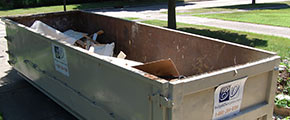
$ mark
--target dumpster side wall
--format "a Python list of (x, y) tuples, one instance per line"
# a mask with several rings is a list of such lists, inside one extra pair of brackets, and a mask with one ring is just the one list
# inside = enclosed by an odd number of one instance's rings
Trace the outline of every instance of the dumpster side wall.
[[(73, 14), (70, 12), (64, 13), (66, 12), (61, 12), (59, 13), (51, 13), (35, 15), (24, 16), (10, 17), (9, 19), (22, 24), (29, 27), (35, 22), (33, 21), (39, 20), (60, 31), (63, 32), (69, 29), (77, 30), (78, 31), (82, 32), (79, 28), (82, 24), (80, 21), (78, 12), (74, 12), (74, 14)], [(68, 14), (69, 13), (71, 14)]]
[[(221, 71), (203, 75), (197, 77), (183, 81), (171, 81), (171, 89), (172, 97), (174, 105), (172, 109), (172, 115), (171, 113), (172, 120), (177, 120), (181, 119), (186, 120), (191, 120), (192, 118), (203, 119), (212, 119), (213, 114), (214, 100), (214, 93), (216, 88), (220, 85), (237, 79), (242, 78), (247, 76), (248, 78), (246, 81), (244, 88), (244, 92), (241, 105), (240, 112), (233, 116), (229, 116), (229, 119), (254, 119), (263, 118), (272, 119), (274, 103), (275, 88), (278, 72), (274, 70), (274, 67), (279, 65), (279, 57), (277, 56), (269, 59), (256, 62), (243, 66), (235, 67), (227, 69)], [(235, 74), (235, 71), (238, 71), (238, 74)]]
[(64, 13), (52, 13), (43, 15), (39, 15), (16, 18), (12, 18), (12, 19), (29, 26), (35, 20), (41, 20), (50, 25), (63, 31), (72, 28), (79, 31), (89, 33), (95, 32), (102, 29), (106, 33), (97, 40), (102, 43), (116, 42), (116, 46), (115, 53), (119, 53), (119, 51), (123, 51), (127, 55), (127, 59), (143, 62), (149, 62), (157, 60), (171, 58), (176, 65), (181, 74), (187, 76), (191, 76), (213, 71), (232, 66), (244, 64), (272, 56), (275, 54), (243, 46), (210, 38), (163, 28), (133, 22), (116, 18), (84, 12), (76, 11)]
[(119, 19), (109, 17), (105, 16), (92, 14), (88, 13), (83, 13), (83, 17), (87, 24), (85, 24), (87, 32), (92, 31), (97, 28), (106, 31), (104, 38), (102, 39), (104, 43), (113, 41), (117, 44), (116, 48), (116, 52), (123, 51), (127, 54), (128, 59), (143, 62), (148, 62), (163, 59), (171, 58), (176, 65), (178, 70), (182, 75), (189, 76), (200, 74), (217, 70), (235, 65), (239, 65), (244, 64), (255, 61), (260, 60), (267, 57), (273, 56), (273, 54), (268, 53), (259, 51), (246, 47), (239, 45), (230, 44), (213, 39), (192, 34), (188, 34), (183, 32), (156, 27)]
[[(65, 45), (29, 30), (23, 26), (19, 26), (10, 22), (6, 22), (7, 28), (7, 37), (9, 40), (8, 44), (10, 56), (10, 60), (15, 60), (16, 62), (11, 64), (14, 68), (28, 79), (28, 81), (38, 88), (77, 117), (81, 119), (88, 119), (95, 120), (101, 118), (107, 119), (142, 120), (147, 120), (155, 118), (154, 120), (162, 119), (163, 109), (160, 109), (158, 103), (148, 99), (152, 94), (158, 92), (162, 93), (165, 88), (163, 88), (164, 85), (157, 81), (154, 81), (120, 67), (99, 59), (87, 53), (85, 53), (69, 46)], [(68, 75), (57, 71), (55, 67), (56, 63), (53, 52), (53, 45), (63, 49), (67, 61)]]
[[(100, 39), (100, 43), (106, 43), (115, 42), (116, 46), (115, 53), (122, 51), (127, 54), (128, 59), (143, 62), (147, 62), (157, 60), (170, 58), (173, 60), (181, 74), (188, 76), (186, 79), (162, 82), (158, 80), (152, 80), (141, 73), (112, 64), (97, 57), (80, 48), (68, 45), (64, 45), (49, 37), (34, 33), (24, 26), (11, 22), (7, 22), (7, 35), (10, 40), (8, 44), (9, 51), (11, 52), (10, 59), (14, 68), (31, 80), (33, 84), (44, 91), (50, 96), (78, 116), (82, 116), (85, 119), (96, 119), (100, 116), (109, 119), (132, 119), (145, 120), (149, 119), (156, 120), (184, 120), (192, 118), (210, 119), (213, 107), (213, 94), (217, 86), (243, 77), (249, 77), (246, 83), (241, 112), (233, 117), (234, 119), (253, 118), (270, 118), (272, 112), (275, 82), (276, 81), (277, 71), (273, 71), (274, 67), (278, 65), (280, 58), (273, 53), (248, 47), (201, 36), (133, 22), (85, 12), (74, 11), (65, 13), (54, 13), (14, 18), (11, 19), (28, 26), (35, 20), (46, 20), (48, 24), (53, 26), (63, 31), (72, 28), (79, 31), (88, 33), (102, 29), (106, 32)], [(59, 46), (60, 49), (64, 49), (67, 62), (61, 62), (59, 65), (67, 71), (62, 70), (62, 72), (56, 71), (55, 64), (54, 46)], [(77, 18), (73, 17), (72, 14), (77, 14)], [(259, 94), (252, 93), (259, 90)], [(101, 114), (95, 114), (96, 111)]]

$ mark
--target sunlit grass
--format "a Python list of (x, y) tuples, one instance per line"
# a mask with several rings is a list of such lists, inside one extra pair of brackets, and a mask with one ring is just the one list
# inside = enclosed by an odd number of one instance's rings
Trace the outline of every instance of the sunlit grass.
[[(273, 4), (277, 6), (279, 5), (285, 7), (272, 9), (270, 8), (268, 9), (252, 10), (245, 12), (228, 13), (216, 14), (195, 14), (194, 16), (210, 18), (217, 19), (227, 20), (232, 21), (245, 22), (259, 24), (271, 25), (275, 26), (290, 27), (290, 5), (290, 1), (288, 1), (286, 2)], [(241, 9), (245, 9), (246, 5), (244, 5), (244, 7), (235, 7), (233, 6), (229, 7), (225, 7), (223, 8), (232, 9), (237, 9), (235, 8)], [(250, 6), (252, 5), (248, 5), (248, 7)]]

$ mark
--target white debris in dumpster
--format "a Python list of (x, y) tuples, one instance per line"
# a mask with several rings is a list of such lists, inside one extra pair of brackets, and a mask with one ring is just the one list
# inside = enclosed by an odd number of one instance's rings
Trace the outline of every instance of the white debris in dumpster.
[[(173, 77), (179, 76), (179, 74), (174, 64), (170, 59), (166, 61), (156, 61), (144, 64), (140, 62), (128, 60), (124, 59), (126, 58), (126, 54), (124, 52), (120, 51), (120, 52), (117, 56), (117, 58), (113, 57), (115, 44), (114, 42), (107, 44), (100, 44), (97, 40), (98, 36), (104, 33), (104, 31), (103, 30), (99, 30), (99, 31), (90, 35), (86, 33), (79, 32), (72, 30), (68, 30), (63, 33), (55, 29), (40, 21), (35, 21), (31, 27), (32, 29), (36, 30), (36, 32), (51, 36), (61, 41), (64, 41), (70, 44), (78, 46), (88, 50), (90, 52), (96, 53), (96, 54), (100, 55), (100, 58), (105, 60), (113, 64), (119, 65), (120, 66), (124, 66), (133, 67), (152, 74), (161, 77), (170, 77), (167, 79), (173, 79)], [(152, 72), (152, 70), (155, 66), (158, 70), (163, 68), (162, 65), (169, 60), (174, 67), (174, 69), (169, 69), (168, 64), (164, 65), (168, 67), (165, 69), (171, 71), (169, 72), (165, 72), (165, 74), (160, 75), (156, 73)], [(151, 66), (149, 71), (138, 68), (137, 66), (143, 66), (141, 65), (145, 65), (145, 67)], [(154, 63), (153, 68), (152, 67), (152, 63), (153, 65)], [(160, 71), (164, 71), (164, 68), (163, 70)], [(171, 72), (174, 71), (173, 73)]]
[(124, 59), (117, 58), (113, 57), (104, 56), (100, 56), (100, 58), (113, 64), (121, 66), (121, 67), (126, 66), (132, 67), (133, 66), (143, 65), (143, 63), (135, 61)]
[(112, 57), (113, 55), (115, 45), (114, 42), (110, 44), (104, 44), (92, 45), (89, 49), (90, 52), (93, 52), (101, 55), (110, 56)]
[(122, 51), (120, 51), (120, 52), (117, 56), (117, 58), (124, 59), (125, 59), (127, 55)]
[[(92, 35), (88, 36), (87, 35), (83, 35), (83, 38), (84, 36), (87, 40), (86, 41), (86, 45), (85, 49), (89, 50), (92, 45), (96, 44), (100, 44), (100, 43), (96, 41), (98, 36), (104, 33), (104, 32), (105, 31), (101, 30), (97, 32)], [(94, 36), (93, 37), (93, 38), (90, 37)]]
[(73, 38), (76, 40), (78, 40), (84, 37), (83, 36), (83, 35), (87, 35), (87, 33), (78, 32), (73, 30), (68, 30), (64, 32), (64, 34)]
[[(113, 52), (115, 45), (114, 43), (106, 44), (99, 44), (96, 40), (99, 34), (100, 35), (104, 33), (103, 29), (93, 34), (93, 38), (92, 40), (91, 36), (87, 36), (87, 33), (83, 33), (72, 30), (68, 30), (63, 33), (54, 28), (53, 28), (46, 24), (42, 22), (37, 20), (33, 24), (30, 28), (31, 28), (37, 31), (36, 32), (51, 36), (59, 40), (64, 41), (68, 43), (74, 45), (78, 40), (77, 44), (83, 44), (80, 46), (85, 46), (86, 49), (97, 54), (108, 56), (113, 56)], [(79, 40), (83, 38), (87, 38), (85, 42)]]
[(98, 36), (97, 32), (96, 34), (95, 32), (93, 35), (93, 39), (95, 42)]
[(94, 45), (90, 40), (86, 40), (86, 45), (85, 49), (88, 50), (89, 50), (92, 45)]
[(104, 31), (102, 30), (99, 31), (93, 34), (93, 40), (96, 41), (97, 37), (100, 35), (104, 33)]
[(42, 22), (37, 20), (37, 22), (36, 20), (30, 28), (34, 29), (35, 30), (37, 31), (35, 32), (41, 33), (47, 35), (48, 35), (62, 41), (64, 41), (70, 44), (74, 44), (76, 41), (77, 40), (53, 28)]

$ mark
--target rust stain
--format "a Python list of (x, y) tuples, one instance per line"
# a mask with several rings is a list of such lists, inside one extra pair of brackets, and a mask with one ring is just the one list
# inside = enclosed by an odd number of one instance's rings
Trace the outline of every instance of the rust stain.
[[(63, 31), (70, 29), (82, 32), (89, 33), (97, 31), (100, 29), (104, 30), (106, 34), (100, 38), (100, 43), (105, 43), (116, 42), (116, 48), (115, 52), (124, 51), (127, 55), (128, 59), (140, 62), (156, 61), (157, 60), (171, 58), (182, 75), (190, 76), (224, 68), (235, 65), (243, 64), (257, 60), (259, 60), (270, 55), (268, 55), (257, 51), (219, 42), (209, 38), (204, 38), (187, 34), (165, 30), (122, 20), (100, 15), (82, 12), (80, 11), (70, 11), (66, 12), (62, 12), (19, 17), (7, 17), (14, 21), (30, 27), (35, 20), (40, 20), (51, 26), (55, 26), (57, 30)], [(107, 24), (102, 24), (104, 20)], [(236, 59), (234, 62), (233, 60), (236, 55)], [(156, 75), (153, 79), (157, 79)]]
[(148, 78), (154, 80), (156, 80), (161, 79), (156, 76), (149, 74), (145, 74), (144, 76)]
[(218, 50), (216, 56), (217, 58), (216, 59), (218, 60), (222, 53), (226, 45), (225, 44), (221, 46), (220, 50)]

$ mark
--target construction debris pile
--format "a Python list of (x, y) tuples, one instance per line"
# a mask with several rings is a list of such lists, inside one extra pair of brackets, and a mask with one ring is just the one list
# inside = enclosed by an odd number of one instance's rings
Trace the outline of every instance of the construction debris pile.
[(64, 32), (60, 32), (60, 31), (38, 20), (34, 22), (30, 28), (34, 30), (38, 33), (43, 34), (47, 36), (53, 37), (54, 39), (68, 43), (72, 45), (80, 47), (87, 50), (92, 53), (95, 53), (102, 56), (103, 59), (110, 62), (111, 63), (122, 66), (129, 66), (143, 71), (161, 78), (169, 80), (173, 79), (177, 79), (185, 78), (179, 74), (175, 65), (171, 59), (167, 59), (155, 61), (143, 64), (143, 63), (135, 61), (125, 59), (127, 55), (122, 51), (118, 54), (114, 56), (114, 52), (115, 44), (114, 42), (107, 44), (102, 44), (97, 41), (98, 37), (99, 36), (104, 34), (105, 33), (102, 29), (90, 35), (89, 34), (76, 31), (72, 30), (71, 29)]
[[(83, 33), (72, 30), (68, 30), (64, 32), (63, 33), (55, 29), (40, 21), (35, 21), (31, 27), (29, 27), (33, 29), (37, 31), (36, 32), (44, 34), (55, 38), (60, 41), (63, 41), (72, 45), (78, 46), (96, 54), (108, 56), (112, 57), (115, 45), (114, 42), (109, 44), (101, 44), (98, 42), (97, 41), (97, 37), (105, 33), (103, 32), (105, 31), (101, 30), (91, 35), (86, 34), (88, 33)], [(124, 54), (123, 51), (122, 54)]]

